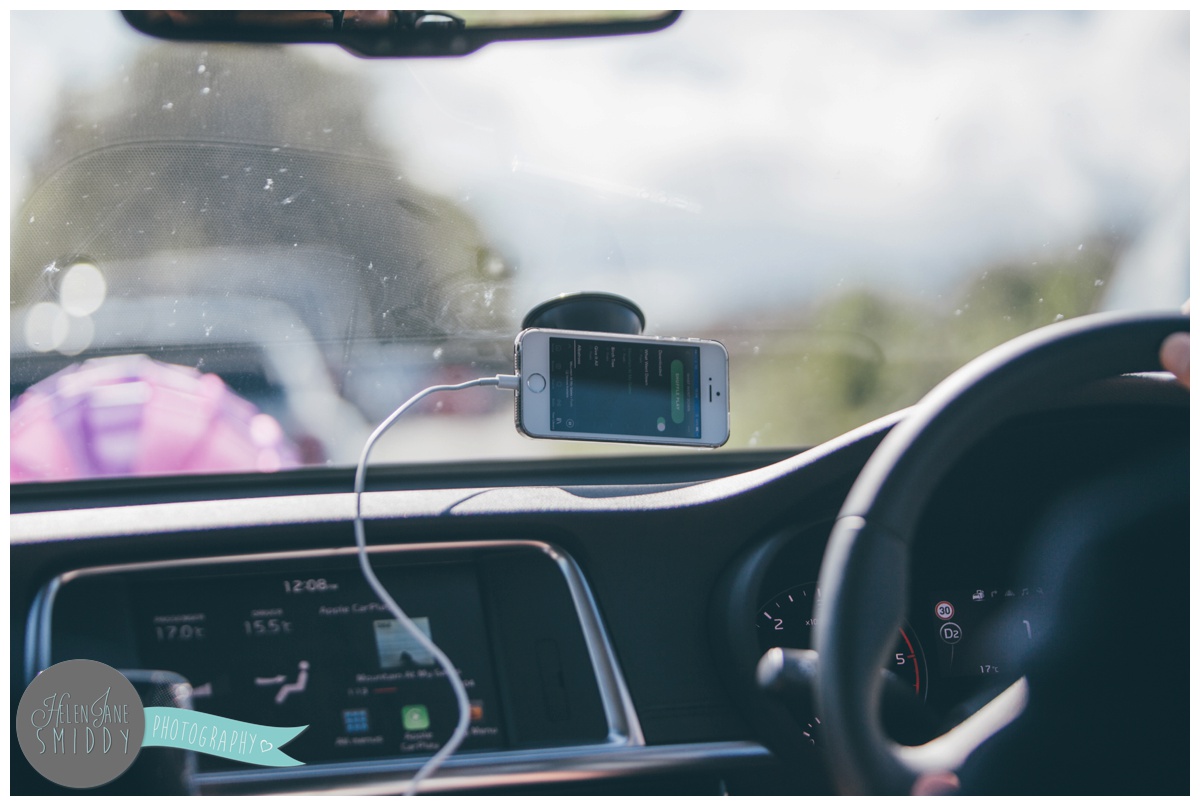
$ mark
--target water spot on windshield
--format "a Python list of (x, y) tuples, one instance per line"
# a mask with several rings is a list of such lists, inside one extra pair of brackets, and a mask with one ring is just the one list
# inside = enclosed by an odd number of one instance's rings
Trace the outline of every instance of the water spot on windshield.
[(48, 352), (56, 348), (66, 337), (66, 315), (55, 302), (40, 302), (31, 307), (26, 314), (24, 325), (26, 343), (33, 350), (39, 352)]
[(66, 334), (56, 348), (59, 353), (70, 356), (78, 355), (90, 346), (95, 334), (95, 327), (91, 316), (66, 316)]
[(211, 90), (210, 87), (203, 87), (201, 90), (201, 95), (205, 95), (209, 94)]
[(202, 74), (206, 71), (206, 65), (202, 64), (200, 64), (197, 68), (197, 73)]
[(440, 360), (444, 352), (443, 348), (439, 346), (433, 352), (433, 358), (436, 360)]
[(83, 317), (91, 314), (100, 308), (106, 295), (107, 283), (103, 274), (98, 267), (91, 263), (81, 261), (71, 266), (65, 273), (60, 284), (59, 293), (61, 304), (64, 310), (73, 317)]
[(163, 104), (161, 108), (164, 110), (169, 110), (173, 109), (173, 102), (168, 101)]
[(273, 188), (273, 178), (267, 178), (266, 183), (262, 189), (266, 191), (271, 191)]
[(1105, 284), (1103, 279), (1097, 278), (1094, 282), (1094, 286), (1096, 287), (1100, 287), (1104, 285)]
[(495, 278), (502, 278), (506, 273), (507, 269), (504, 260), (496, 254), (487, 251), (482, 257), (482, 267), (485, 274), (490, 277)]

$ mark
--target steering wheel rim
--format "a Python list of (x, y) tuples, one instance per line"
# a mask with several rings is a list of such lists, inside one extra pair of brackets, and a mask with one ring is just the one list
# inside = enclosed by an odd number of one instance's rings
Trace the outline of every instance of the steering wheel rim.
[(836, 787), (845, 794), (907, 794), (920, 773), (957, 769), (973, 750), (1016, 718), (1025, 702), (1022, 680), (953, 730), (921, 747), (902, 747), (885, 736), (880, 719), (881, 678), (879, 674), (907, 608), (910, 552), (918, 519), (933, 490), (949, 469), (986, 433), (1005, 420), (1032, 409), (1048, 394), (1125, 373), (1159, 370), (1159, 346), (1170, 333), (1190, 330), (1189, 318), (1177, 313), (1137, 314), (1095, 314), (1044, 327), (999, 346), (956, 371), (925, 396), (879, 445), (857, 478), (838, 515), (823, 560), (818, 583), (822, 592), (815, 629), (815, 647), (820, 658), (815, 693), (825, 732), (827, 754)]

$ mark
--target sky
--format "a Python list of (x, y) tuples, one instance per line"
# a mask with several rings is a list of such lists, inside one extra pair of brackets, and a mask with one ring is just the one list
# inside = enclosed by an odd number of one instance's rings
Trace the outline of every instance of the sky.
[[(932, 294), (999, 259), (1030, 259), (1088, 246), (1103, 236), (1138, 237), (1186, 216), (1189, 160), (1187, 13), (1008, 14), (690, 13), (669, 30), (648, 36), (582, 41), (495, 44), (465, 59), (368, 62), (327, 47), (313, 54), (333, 69), (364, 74), (376, 89), (370, 120), (411, 177), (470, 210), (518, 273), (518, 310), (560, 291), (597, 288), (636, 295), (663, 328), (754, 306), (771, 294), (816, 296), (842, 286), (886, 283), (915, 294)], [(113, 13), (16, 13), (12, 21), (12, 157), (12, 197), (18, 200), (65, 88), (99, 86), (112, 79), (142, 41)], [(57, 47), (41, 34), (53, 29)]]
[[(788, 323), (793, 309), (862, 286), (924, 301), (946, 297), (999, 264), (1034, 265), (1124, 244), (1106, 306), (1172, 307), (1188, 295), (1190, 144), (1189, 21), (1188, 13), (688, 13), (667, 31), (640, 37), (494, 44), (464, 59), (363, 61), (331, 46), (304, 51), (329, 69), (371, 87), (368, 118), (377, 139), (394, 153), (399, 175), (455, 202), (472, 215), (513, 272), (513, 318), (560, 292), (600, 290), (625, 294), (642, 305), (652, 334), (702, 336)], [(72, 96), (117, 84), (145, 41), (112, 12), (18, 12), (10, 15), (10, 198), (16, 206), (31, 191), (32, 167), (48, 153), (57, 106)], [(455, 450), (509, 455), (513, 434), (483, 421)], [(404, 450), (437, 456), (446, 450), (448, 434), (422, 423), (402, 435)], [(453, 435), (472, 427), (454, 417)]]

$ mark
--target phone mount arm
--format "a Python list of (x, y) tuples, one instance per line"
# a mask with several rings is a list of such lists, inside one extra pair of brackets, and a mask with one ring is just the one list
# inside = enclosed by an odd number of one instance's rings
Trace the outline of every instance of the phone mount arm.
[(637, 335), (641, 335), (645, 326), (645, 315), (637, 304), (625, 297), (605, 292), (576, 292), (558, 296), (537, 305), (527, 313), (522, 323), (522, 329), (541, 328)]

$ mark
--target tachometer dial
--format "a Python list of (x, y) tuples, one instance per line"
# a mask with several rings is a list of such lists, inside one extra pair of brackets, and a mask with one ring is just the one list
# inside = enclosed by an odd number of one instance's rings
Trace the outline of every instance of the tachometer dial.
[[(815, 623), (814, 609), (820, 592), (815, 581), (789, 588), (768, 599), (759, 609), (757, 620), (760, 650), (764, 652), (773, 647), (812, 649), (812, 630)], [(889, 656), (887, 667), (912, 688), (923, 702), (927, 693), (926, 667), (924, 653), (910, 625), (906, 621), (900, 629), (898, 639)]]

